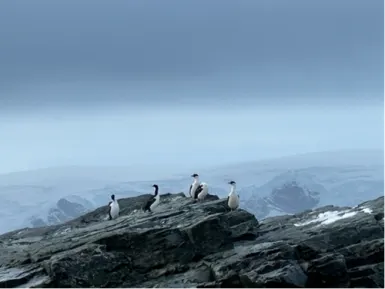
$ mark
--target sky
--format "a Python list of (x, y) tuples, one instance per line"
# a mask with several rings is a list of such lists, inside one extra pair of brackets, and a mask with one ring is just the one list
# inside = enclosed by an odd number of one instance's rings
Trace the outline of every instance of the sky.
[(35, 1), (5, 0), (0, 2), (0, 173), (54, 166), (75, 165), (129, 165), (138, 164), (172, 169), (220, 165), (225, 163), (325, 150), (383, 148), (384, 46), (384, 3), (380, 0), (302, 0), (184, 1), (170, 0), (156, 1), (142, 0), (122, 1), (79, 0)]

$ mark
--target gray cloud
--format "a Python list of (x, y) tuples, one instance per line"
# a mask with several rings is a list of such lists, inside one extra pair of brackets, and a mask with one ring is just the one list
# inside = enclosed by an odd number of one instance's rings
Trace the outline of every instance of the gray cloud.
[(0, 2), (0, 106), (9, 110), (20, 108), (40, 108), (48, 106), (70, 106), (112, 104), (139, 104), (180, 103), (182, 98), (208, 99), (215, 101), (221, 98), (258, 98), (263, 101), (285, 97), (292, 98), (362, 98), (364, 93), (367, 98), (380, 100), (383, 96), (383, 1), (377, 0), (328, 0), (312, 1), (296, 0), (288, 2), (283, 0), (243, 1), (142, 1), (115, 1), (111, 2), (96, 0), (37, 1), (29, 2), (15, 0)]

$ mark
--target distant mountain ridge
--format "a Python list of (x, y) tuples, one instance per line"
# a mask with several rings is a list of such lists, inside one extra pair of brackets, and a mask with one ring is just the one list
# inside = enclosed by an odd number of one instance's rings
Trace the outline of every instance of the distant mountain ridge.
[[(83, 199), (80, 204), (74, 201), (70, 201), (65, 198), (60, 198), (54, 207), (50, 208), (46, 214), (40, 214), (40, 216), (32, 216), (29, 220), (31, 227), (41, 227), (49, 225), (57, 225), (67, 221), (71, 220), (84, 214), (95, 207), (90, 203)], [(79, 199), (79, 197), (76, 198)]]
[[(28, 172), (16, 173), (9, 175), (0, 175), (0, 232), (6, 231), (32, 225), (55, 223), (55, 220), (67, 220), (83, 210), (93, 209), (108, 203), (111, 194), (115, 193), (118, 198), (129, 197), (154, 192), (151, 186), (155, 183), (159, 184), (161, 193), (176, 192), (183, 192), (187, 195), (188, 188), (191, 182), (190, 173), (199, 172), (201, 179), (209, 184), (209, 193), (223, 197), (227, 196), (229, 189), (228, 180), (235, 180), (241, 197), (241, 205), (253, 212), (259, 217), (263, 215), (269, 216), (290, 213), (291, 209), (283, 206), (284, 198), (271, 195), (274, 190), (279, 190), (281, 186), (289, 184), (295, 181), (298, 186), (295, 195), (298, 201), (297, 207), (303, 209), (310, 206), (320, 206), (330, 204), (342, 206), (353, 206), (369, 198), (374, 198), (383, 195), (384, 170), (383, 163), (383, 151), (368, 152), (368, 160), (365, 164), (364, 152), (359, 151), (355, 160), (355, 153), (338, 154), (338, 159), (333, 151), (328, 160), (325, 153), (302, 155), (298, 156), (298, 163), (295, 156), (247, 163), (215, 168), (210, 170), (193, 170), (182, 175), (136, 181), (123, 179), (127, 174), (126, 170), (122, 171), (119, 177), (110, 180), (111, 172), (107, 166), (105, 177), (101, 168), (84, 172), (86, 178), (82, 178), (79, 169), (66, 176), (66, 168), (59, 169), (55, 168), (52, 180), (47, 169), (42, 170), (42, 176), (36, 170), (28, 178)], [(70, 213), (57, 208), (59, 199), (64, 199), (71, 203)], [(301, 196), (301, 190), (319, 193), (316, 201), (310, 198), (305, 201)], [(341, 156), (345, 155), (345, 165)]]
[(287, 182), (273, 188), (268, 196), (260, 197), (253, 195), (250, 199), (242, 200), (242, 207), (253, 213), (257, 218), (261, 219), (278, 215), (287, 214), (294, 214), (306, 210), (314, 208), (319, 204), (320, 198), (320, 192), (315, 190), (309, 190), (306, 186), (300, 185), (297, 181), (293, 180), (288, 182)]

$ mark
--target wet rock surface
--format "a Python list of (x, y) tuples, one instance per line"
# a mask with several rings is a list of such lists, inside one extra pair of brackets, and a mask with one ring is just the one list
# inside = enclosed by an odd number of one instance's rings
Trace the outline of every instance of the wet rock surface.
[(107, 220), (107, 205), (62, 225), (14, 231), (0, 236), (0, 287), (191, 287), (199, 288), (228, 287), (384, 287), (384, 249), (383, 197), (362, 204), (353, 208), (341, 208), (329, 206), (297, 214), (268, 218), (259, 223), (253, 215), (244, 210), (230, 211), (226, 204), (226, 200), (211, 196), (203, 202), (194, 202), (181, 193), (161, 195), (161, 205), (152, 213), (144, 213), (140, 210), (148, 195), (118, 200), (121, 208), (121, 216), (115, 220)]

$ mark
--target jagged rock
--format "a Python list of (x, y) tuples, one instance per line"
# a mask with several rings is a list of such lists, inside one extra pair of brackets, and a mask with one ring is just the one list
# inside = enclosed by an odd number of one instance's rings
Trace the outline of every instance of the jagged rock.
[(253, 215), (243, 210), (230, 212), (225, 200), (212, 196), (203, 202), (195, 202), (182, 193), (161, 195), (161, 205), (152, 213), (144, 213), (141, 208), (148, 195), (118, 200), (122, 214), (115, 220), (107, 220), (107, 205), (64, 224), (48, 227), (18, 230), (0, 236), (0, 287), (189, 287), (207, 288), (218, 287), (383, 287), (384, 244), (383, 239), (383, 197), (362, 204), (354, 208), (341, 208), (330, 206), (308, 211), (294, 215), (269, 218), (259, 223)]

